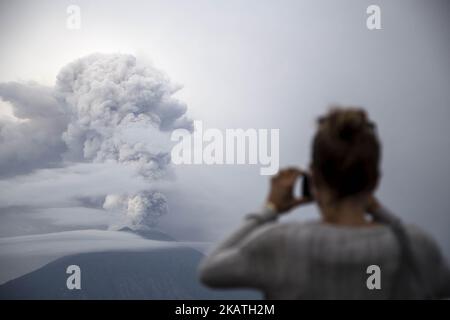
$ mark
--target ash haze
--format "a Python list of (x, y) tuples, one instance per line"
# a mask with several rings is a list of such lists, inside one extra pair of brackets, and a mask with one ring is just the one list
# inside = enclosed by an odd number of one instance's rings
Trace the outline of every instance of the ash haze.
[[(404, 220), (421, 226), (435, 237), (446, 255), (450, 259), (450, 199), (449, 194), (450, 164), (450, 59), (450, 4), (446, 1), (376, 1), (381, 10), (382, 30), (368, 30), (366, 24), (368, 1), (286, 1), (182, 1), (18, 1), (0, 1), (0, 151), (0, 238), (83, 229), (107, 229), (126, 224), (136, 226), (156, 226), (176, 238), (191, 241), (217, 241), (237, 225), (244, 214), (261, 205), (266, 195), (268, 178), (259, 174), (259, 168), (251, 165), (208, 166), (170, 165), (167, 156), (170, 152), (170, 131), (175, 128), (192, 129), (192, 120), (201, 120), (206, 128), (231, 129), (237, 128), (280, 129), (280, 165), (308, 165), (315, 119), (333, 103), (364, 106), (377, 124), (383, 147), (382, 176), (378, 197)], [(81, 8), (81, 30), (66, 28), (67, 6), (74, 4)], [(285, 220), (317, 218), (317, 210), (311, 206), (292, 212)]]

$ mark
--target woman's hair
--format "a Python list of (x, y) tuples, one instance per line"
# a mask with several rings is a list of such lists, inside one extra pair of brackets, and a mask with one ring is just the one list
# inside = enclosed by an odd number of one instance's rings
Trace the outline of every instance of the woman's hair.
[(323, 183), (332, 190), (337, 198), (342, 198), (366, 192), (372, 192), (375, 188), (379, 177), (380, 145), (376, 132), (375, 125), (369, 120), (365, 111), (358, 108), (333, 108), (325, 116), (318, 118), (318, 129), (313, 140), (312, 153), (312, 167), (319, 183)]

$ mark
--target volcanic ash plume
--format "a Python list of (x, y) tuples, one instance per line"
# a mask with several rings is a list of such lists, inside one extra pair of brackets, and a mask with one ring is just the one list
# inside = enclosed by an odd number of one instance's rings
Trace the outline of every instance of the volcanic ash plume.
[(162, 193), (154, 191), (142, 192), (138, 194), (129, 196), (112, 194), (106, 196), (103, 206), (103, 208), (112, 211), (127, 212), (127, 222), (132, 226), (145, 226), (154, 227), (158, 220), (158, 218), (166, 213), (168, 209), (166, 199)]
[[(78, 60), (64, 67), (57, 77), (56, 92), (58, 99), (63, 101), (69, 114), (69, 123), (62, 137), (68, 149), (64, 156), (67, 160), (101, 162), (112, 161), (135, 167), (137, 173), (149, 181), (154, 181), (165, 176), (169, 162), (169, 145), (166, 131), (178, 128), (192, 129), (192, 122), (185, 117), (186, 105), (172, 97), (179, 88), (173, 85), (165, 75), (152, 67), (139, 65), (134, 57), (129, 55), (106, 55), (96, 54)], [(164, 195), (156, 191), (144, 191), (137, 194), (117, 195), (107, 195), (103, 205), (104, 209), (124, 211), (131, 225), (143, 225), (154, 226), (158, 218), (167, 212), (167, 204)]]
[(77, 60), (64, 67), (58, 75), (55, 87), (47, 87), (34, 83), (0, 83), (0, 107), (5, 108), (5, 102), (10, 105), (13, 115), (10, 119), (0, 118), (0, 177), (29, 173), (37, 169), (63, 166), (67, 163), (88, 162), (102, 163), (111, 162), (132, 168), (140, 179), (148, 182), (148, 190), (118, 195), (107, 195), (103, 204), (103, 208), (116, 212), (124, 212), (127, 221), (132, 226), (141, 225), (154, 226), (160, 216), (167, 212), (167, 205), (164, 195), (155, 188), (156, 181), (166, 177), (170, 172), (168, 165), (170, 161), (170, 131), (177, 128), (192, 130), (192, 122), (185, 117), (186, 105), (173, 97), (174, 93), (180, 88), (173, 85), (163, 73), (148, 65), (141, 65), (134, 56), (118, 54), (95, 54)]
[[(186, 106), (172, 96), (179, 88), (173, 85), (163, 73), (148, 65), (139, 65), (134, 56), (118, 54), (107, 55), (101, 54), (94, 54), (75, 61), (64, 67), (57, 77), (57, 82), (54, 88), (40, 86), (36, 84), (0, 83), (0, 97), (12, 105), (12, 109), (18, 121), (0, 121), (0, 146), (4, 152), (0, 157), (0, 164), (16, 164), (9, 166), (13, 172), (26, 173), (36, 169), (62, 165), (66, 162), (112, 162), (132, 167), (138, 176), (149, 183), (149, 189), (132, 194), (106, 195), (103, 207), (108, 210), (124, 212), (127, 222), (133, 226), (141, 225), (154, 226), (160, 216), (167, 212), (167, 204), (164, 195), (156, 190), (154, 182), (167, 176), (170, 159), (170, 148), (169, 131), (178, 128), (192, 129), (192, 122), (185, 117)], [(28, 156), (23, 157), (24, 150), (31, 150)], [(0, 174), (6, 177), (8, 169)]]
[[(78, 60), (64, 67), (57, 77), (56, 92), (58, 99), (63, 101), (69, 114), (69, 123), (62, 137), (68, 149), (64, 156), (67, 160), (100, 162), (113, 161), (134, 167), (139, 175), (152, 182), (163, 177), (167, 172), (167, 167), (170, 162), (167, 137), (163, 132), (177, 128), (192, 128), (192, 122), (185, 117), (186, 105), (171, 96), (179, 89), (171, 84), (166, 76), (152, 67), (139, 65), (134, 57), (129, 55), (106, 55), (96, 54)], [(125, 212), (128, 222), (132, 225), (141, 225), (154, 226), (160, 216), (167, 212), (167, 204), (164, 195), (156, 191), (144, 191), (137, 194), (117, 195), (107, 195), (103, 205), (105, 209)]]

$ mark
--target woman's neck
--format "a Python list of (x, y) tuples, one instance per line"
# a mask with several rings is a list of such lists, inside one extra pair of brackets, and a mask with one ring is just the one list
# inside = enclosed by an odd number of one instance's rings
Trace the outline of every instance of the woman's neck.
[(325, 205), (321, 206), (321, 210), (323, 221), (327, 223), (340, 225), (353, 226), (369, 226), (373, 224), (365, 218), (365, 210), (364, 206), (361, 202), (352, 200), (341, 200), (341, 201), (332, 203)]

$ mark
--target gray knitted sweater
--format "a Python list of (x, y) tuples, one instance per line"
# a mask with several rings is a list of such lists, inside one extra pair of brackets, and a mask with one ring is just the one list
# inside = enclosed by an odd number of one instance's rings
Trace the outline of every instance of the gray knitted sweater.
[[(217, 287), (253, 288), (262, 291), (267, 299), (379, 299), (402, 298), (421, 298), (425, 296), (424, 288), (417, 284), (418, 280), (416, 276), (401, 276), (400, 244), (387, 223), (369, 227), (350, 227), (333, 225), (321, 222), (297, 223), (276, 223), (277, 214), (265, 207), (261, 212), (247, 216), (243, 225), (213, 251), (200, 265), (199, 273), (201, 281), (208, 286)], [(450, 273), (438, 247), (431, 238), (417, 227), (407, 226), (405, 228), (420, 275), (427, 288), (428, 293), (437, 298), (450, 296)], [(368, 274), (367, 269), (371, 265), (380, 266), (380, 289), (369, 289), (367, 285)], [(386, 210), (380, 210), (376, 216), (377, 221), (386, 223), (397, 220)], [(401, 296), (394, 288), (405, 287)]]

